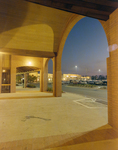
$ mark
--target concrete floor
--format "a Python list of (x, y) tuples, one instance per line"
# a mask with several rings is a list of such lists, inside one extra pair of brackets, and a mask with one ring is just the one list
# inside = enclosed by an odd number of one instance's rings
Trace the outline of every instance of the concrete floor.
[[(0, 142), (1, 142), (0, 146), (1, 150), (6, 147), (6, 148), (10, 149), (14, 147), (16, 148), (12, 142), (16, 142), (26, 140), (24, 141), (30, 140), (30, 145), (32, 139), (38, 140), (38, 144), (43, 138), (43, 141), (47, 140), (47, 137), (52, 137), (54, 142), (57, 137), (57, 139), (61, 138), (62, 145), (63, 138), (67, 140), (67, 136), (73, 137), (76, 135), (81, 136), (88, 132), (95, 130), (107, 124), (108, 120), (107, 119), (107, 105), (97, 103), (93, 102), (85, 97), (79, 95), (67, 93), (63, 93), (61, 97), (52, 97), (52, 93), (42, 93), (35, 91), (30, 91), (24, 92), (19, 91), (19, 92), (13, 94), (1, 94), (0, 103)], [(27, 147), (28, 150), (30, 149), (34, 150), (35, 149), (40, 149), (42, 148), (35, 148), (36, 144), (33, 142), (34, 146), (29, 148)], [(41, 149), (47, 149), (45, 146)], [(11, 144), (9, 147), (9, 141)], [(22, 147), (22, 144), (18, 145)], [(9, 97), (7, 99), (6, 95)], [(47, 141), (44, 145), (48, 143)], [(23, 146), (22, 149), (23, 150)]]
[(53, 97), (51, 93), (38, 92), (37, 88), (32, 90), (30, 89), (20, 90), (15, 93), (9, 93), (1, 94), (0, 99), (0, 150), (47, 150), (90, 150), (94, 149), (105, 150), (118, 150), (118, 133), (112, 127), (107, 124), (108, 120), (107, 111), (107, 105), (96, 102), (94, 100), (80, 95), (68, 93), (63, 93), (61, 97)]

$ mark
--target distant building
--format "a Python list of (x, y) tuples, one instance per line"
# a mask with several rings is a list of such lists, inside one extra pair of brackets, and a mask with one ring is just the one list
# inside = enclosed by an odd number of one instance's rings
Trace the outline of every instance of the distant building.
[(81, 79), (81, 75), (77, 74), (63, 74), (62, 77), (62, 81), (68, 82), (67, 81), (69, 82), (72, 81), (79, 81)]
[[(32, 72), (34, 73), (29, 73), (29, 75), (31, 75), (32, 77), (32, 75), (37, 77), (37, 81), (40, 81), (40, 73), (36, 72)], [(48, 83), (52, 83), (53, 81), (53, 74), (48, 73)]]
[(53, 81), (53, 74), (48, 73), (48, 83), (52, 83)]
[(89, 76), (84, 76), (86, 77), (81, 77), (81, 80), (84, 81), (91, 80), (91, 77)]
[[(63, 74), (62, 77), (62, 81), (67, 82), (71, 82), (69, 81), (75, 82), (73, 81), (77, 82), (81, 80), (84, 81), (91, 80), (91, 77), (89, 76), (84, 77), (78, 74)], [(37, 77), (37, 81), (40, 81), (40, 74), (37, 72), (33, 72), (35, 73), (29, 73), (29, 75), (33, 75)], [(48, 83), (52, 83), (53, 81), (53, 74), (49, 73), (48, 74)]]

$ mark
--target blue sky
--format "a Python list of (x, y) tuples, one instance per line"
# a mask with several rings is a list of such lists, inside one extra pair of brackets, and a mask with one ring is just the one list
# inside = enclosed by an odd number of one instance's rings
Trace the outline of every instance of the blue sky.
[[(65, 43), (62, 56), (62, 73), (77, 73), (81, 75), (98, 75), (100, 74), (105, 75), (107, 74), (106, 63), (106, 58), (109, 57), (109, 54), (107, 50), (108, 46), (107, 39), (103, 28), (100, 22), (96, 19), (90, 18), (91, 17), (86, 17), (82, 19), (73, 27), (73, 28), (69, 34)], [(53, 62), (49, 61), (49, 72), (52, 72), (52, 63)], [(100, 68), (101, 72), (97, 72)], [(77, 66), (77, 69), (74, 67)]]

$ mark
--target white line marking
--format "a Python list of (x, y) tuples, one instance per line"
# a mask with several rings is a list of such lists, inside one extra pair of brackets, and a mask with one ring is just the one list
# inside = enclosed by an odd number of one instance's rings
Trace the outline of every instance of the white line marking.
[[(102, 107), (90, 107), (84, 104), (80, 103), (81, 102), (89, 99), (89, 101), (87, 102), (91, 103), (95, 103), (96, 101), (96, 99), (87, 98), (83, 99), (75, 100), (72, 101), (78, 104), (90, 109), (101, 108), (107, 108), (105, 107), (100, 106)], [(91, 100), (91, 101), (90, 102), (90, 100)]]
[(91, 108), (87, 106), (78, 102), (77, 101), (79, 100), (75, 100), (74, 102), (83, 106), (90, 109)]

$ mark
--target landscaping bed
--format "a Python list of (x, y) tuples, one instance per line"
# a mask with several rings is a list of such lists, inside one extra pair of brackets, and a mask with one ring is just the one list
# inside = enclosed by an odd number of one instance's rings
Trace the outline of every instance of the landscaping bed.
[(91, 88), (98, 87), (96, 85), (86, 84), (68, 84), (68, 86), (72, 86), (83, 87)]

